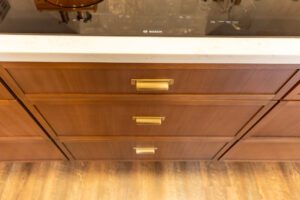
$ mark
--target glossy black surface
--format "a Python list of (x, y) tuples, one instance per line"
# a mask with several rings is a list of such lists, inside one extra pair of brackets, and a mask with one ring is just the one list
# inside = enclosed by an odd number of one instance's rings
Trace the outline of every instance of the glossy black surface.
[(98, 4), (82, 10), (63, 9), (59, 7), (43, 7), (38, 9), (35, 2), (43, 4), (45, 0), (0, 0), (0, 33), (22, 33), (78, 35), (127, 36), (183, 36), (190, 37), (213, 36), (300, 36), (300, 1), (296, 0), (184, 0), (104, 0)]

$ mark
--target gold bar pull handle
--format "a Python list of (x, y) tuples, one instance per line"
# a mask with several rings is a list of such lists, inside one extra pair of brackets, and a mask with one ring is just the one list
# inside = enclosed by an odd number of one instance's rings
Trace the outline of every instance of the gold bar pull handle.
[(139, 155), (152, 155), (156, 153), (156, 150), (159, 148), (153, 147), (135, 147), (132, 149), (134, 149), (136, 154)]
[(174, 84), (174, 80), (172, 79), (132, 79), (131, 82), (132, 85), (135, 85), (137, 91), (168, 91), (170, 87), (170, 85), (172, 85)]
[(161, 125), (162, 123), (165, 119), (165, 117), (160, 117), (144, 116), (133, 116), (132, 118), (136, 123), (138, 125)]

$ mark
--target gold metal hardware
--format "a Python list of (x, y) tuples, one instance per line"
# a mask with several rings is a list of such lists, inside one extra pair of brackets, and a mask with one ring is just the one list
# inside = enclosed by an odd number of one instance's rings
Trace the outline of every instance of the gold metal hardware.
[(165, 117), (160, 117), (144, 116), (133, 116), (132, 118), (136, 123), (138, 125), (161, 125), (162, 123), (165, 119)]
[(159, 148), (153, 147), (136, 147), (132, 148), (134, 149), (137, 155), (147, 155), (152, 154), (152, 155), (156, 153), (156, 150)]
[(172, 79), (132, 79), (131, 82), (132, 85), (135, 85), (137, 91), (168, 91), (170, 86), (174, 84), (174, 80)]

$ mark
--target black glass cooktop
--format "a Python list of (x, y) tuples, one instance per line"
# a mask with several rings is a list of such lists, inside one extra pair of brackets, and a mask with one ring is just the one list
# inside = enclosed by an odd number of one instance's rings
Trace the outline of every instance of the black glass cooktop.
[(214, 36), (300, 36), (300, 0), (0, 0), (0, 33), (37, 34), (89, 35), (112, 36), (182, 36), (191, 37)]

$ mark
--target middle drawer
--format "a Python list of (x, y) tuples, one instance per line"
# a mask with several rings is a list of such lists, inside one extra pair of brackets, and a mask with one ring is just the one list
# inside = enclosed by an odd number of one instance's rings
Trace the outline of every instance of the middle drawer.
[(157, 98), (138, 96), (128, 97), (122, 100), (119, 98), (105, 101), (97, 99), (92, 100), (84, 99), (59, 99), (33, 100), (34, 104), (48, 122), (59, 136), (116, 136), (120, 135), (135, 136), (234, 136), (268, 101), (226, 100), (199, 100), (183, 98), (181, 100), (175, 96), (169, 98), (157, 97)]

